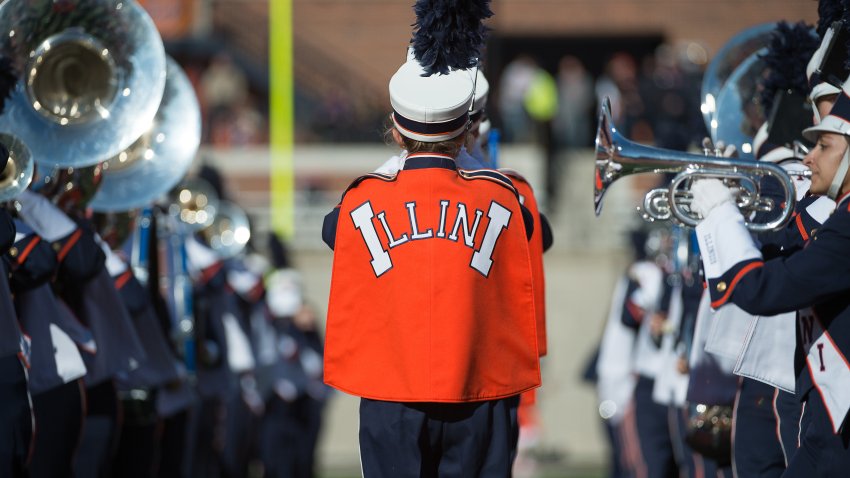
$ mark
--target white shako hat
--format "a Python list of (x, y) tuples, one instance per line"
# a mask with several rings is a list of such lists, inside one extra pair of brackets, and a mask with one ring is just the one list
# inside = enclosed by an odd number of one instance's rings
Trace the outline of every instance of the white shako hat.
[(393, 109), (392, 118), (395, 126), (402, 135), (418, 141), (429, 142), (439, 142), (452, 139), (463, 133), (468, 128), (470, 107), (473, 101), (473, 83), (468, 72), (464, 70), (451, 70), (448, 75), (437, 74), (423, 76), (424, 70), (416, 60), (404, 63), (392, 77), (389, 83), (390, 100)]
[(470, 114), (472, 122), (474, 122), (481, 118), (484, 109), (486, 105), (489, 91), (489, 83), (479, 68), (475, 68), (469, 71), (474, 71), (475, 75), (472, 79), (475, 88), (473, 106)]
[[(844, 135), (846, 139), (850, 142), (850, 96), (848, 96), (850, 88), (850, 81), (845, 81), (842, 90), (839, 90), (839, 95), (830, 112), (820, 123), (803, 131), (804, 137), (810, 141), (816, 142), (820, 133), (826, 132)], [(846, 149), (844, 154), (826, 196), (833, 200), (837, 200), (837, 194), (850, 167), (850, 149)]]
[[(827, 50), (835, 31), (831, 26), (825, 33), (820, 45), (813, 55), (807, 65), (806, 71), (807, 77), (811, 89), (809, 96), (812, 102), (816, 103), (819, 98), (840, 93), (840, 89), (820, 78), (818, 70), (826, 54)], [(817, 108), (813, 108), (815, 116), (819, 116)]]

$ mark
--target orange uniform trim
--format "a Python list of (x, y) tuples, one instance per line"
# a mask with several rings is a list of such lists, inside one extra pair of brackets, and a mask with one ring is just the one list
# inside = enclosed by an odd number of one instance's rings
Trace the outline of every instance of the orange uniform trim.
[(115, 282), (114, 282), (116, 290), (119, 290), (124, 287), (129, 280), (132, 276), (132, 270), (127, 270), (116, 278)]
[(59, 253), (58, 258), (61, 263), (64, 259), (70, 251), (73, 246), (78, 242), (82, 234), (82, 230), (78, 228), (72, 235), (65, 243)]
[(726, 303), (740, 280), (742, 279), (744, 275), (753, 270), (764, 266), (763, 261), (758, 261), (749, 264), (741, 269), (735, 276), (728, 287), (724, 295), (719, 299), (711, 303), (711, 307), (714, 308), (720, 307)]
[(798, 214), (795, 221), (798, 229), (803, 239), (803, 240), (807, 241), (809, 238), (809, 236), (802, 221), (802, 215)]
[(642, 322), (645, 311), (644, 309), (638, 306), (630, 300), (626, 300), (626, 307), (630, 314), (635, 318), (637, 322)]
[(32, 240), (31, 240), (20, 254), (17, 259), (18, 264), (22, 264), (35, 247), (42, 239), (38, 236), (34, 236)]
[(205, 283), (212, 279), (223, 267), (223, 262), (219, 261), (201, 271), (201, 277), (200, 279), (201, 283)]

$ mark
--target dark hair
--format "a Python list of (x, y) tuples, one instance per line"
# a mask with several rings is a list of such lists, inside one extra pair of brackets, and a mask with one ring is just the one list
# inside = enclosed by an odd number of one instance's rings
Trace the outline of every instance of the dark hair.
[[(438, 142), (427, 142), (415, 140), (401, 135), (403, 144), (408, 154), (421, 153), (435, 153), (448, 155), (453, 158), (457, 157), (465, 141), (468, 130), (465, 130), (455, 138)], [(396, 142), (393, 133), (396, 128), (390, 113), (385, 120), (383, 137), (386, 144), (395, 146)]]

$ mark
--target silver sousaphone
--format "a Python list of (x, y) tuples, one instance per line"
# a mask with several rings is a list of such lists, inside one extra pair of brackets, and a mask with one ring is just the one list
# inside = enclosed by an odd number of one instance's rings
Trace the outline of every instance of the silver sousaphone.
[(173, 188), (184, 176), (190, 167), (200, 145), (201, 129), (200, 107), (192, 85), (180, 66), (170, 56), (167, 61), (165, 90), (158, 111), (148, 130), (130, 147), (105, 162), (102, 183), (89, 207), (98, 212), (114, 212), (145, 207)]
[(717, 142), (716, 132), (720, 122), (717, 117), (718, 98), (723, 87), (738, 67), (754, 53), (767, 46), (770, 40), (772, 32), (776, 29), (776, 23), (766, 23), (751, 27), (742, 31), (729, 40), (717, 53), (712, 59), (706, 69), (701, 86), (701, 111), (708, 131), (713, 141)]
[(200, 232), (206, 243), (221, 257), (225, 259), (234, 257), (241, 253), (247, 245), (251, 235), (248, 217), (242, 208), (232, 202), (220, 200), (212, 223)]
[(123, 0), (7, 0), (0, 5), (0, 54), (11, 59), (19, 78), (0, 119), (0, 129), (14, 134), (30, 147), (35, 163), (63, 167), (89, 166), (105, 160), (126, 149), (148, 129), (160, 103), (165, 81), (165, 54), (161, 38), (150, 17), (136, 2)]
[(6, 133), (0, 133), (0, 142), (6, 147), (9, 152), (9, 157), (4, 169), (0, 173), (0, 202), (13, 199), (21, 192), (28, 187), (32, 180), (34, 171), (32, 156), (27, 146), (16, 137)]
[(766, 114), (762, 106), (758, 101), (758, 89), (761, 78), (767, 67), (762, 57), (767, 50), (760, 49), (749, 56), (733, 71), (718, 94), (715, 115), (715, 122), (711, 137), (712, 141), (716, 144), (721, 141), (727, 145), (734, 145), (738, 153), (738, 159), (755, 160), (755, 153), (753, 143), (754, 138), (759, 128), (766, 121)]

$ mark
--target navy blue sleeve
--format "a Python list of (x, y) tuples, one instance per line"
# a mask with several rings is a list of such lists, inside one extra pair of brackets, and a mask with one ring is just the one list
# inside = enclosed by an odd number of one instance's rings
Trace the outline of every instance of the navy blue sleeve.
[(541, 226), (541, 230), (543, 242), (543, 251), (545, 252), (549, 250), (552, 246), (554, 241), (552, 229), (547, 217), (543, 214), (539, 212), (539, 217)]
[(105, 254), (95, 239), (94, 233), (84, 224), (80, 224), (79, 228), (69, 235), (53, 243), (53, 247), (59, 259), (59, 280), (80, 281), (87, 281), (95, 276), (105, 264)]
[(629, 279), (622, 309), (621, 319), (621, 323), (627, 327), (633, 329), (637, 329), (643, 321), (645, 310), (637, 305), (630, 299), (634, 292), (638, 289), (639, 285), (637, 281)]
[(11, 271), (10, 284), (13, 291), (18, 292), (32, 289), (42, 285), (52, 280), (57, 268), (58, 263), (56, 255), (50, 244), (34, 234), (30, 234), (17, 241), (4, 257)]
[(0, 255), (5, 254), (13, 244), (15, 239), (16, 231), (15, 225), (12, 217), (10, 213), (4, 209), (0, 209)]
[(814, 219), (807, 210), (808, 206), (820, 198), (817, 196), (809, 196), (798, 202), (794, 216), (787, 226), (779, 230), (762, 233), (757, 236), (762, 246), (762, 255), (767, 259), (791, 254), (801, 249), (808, 240), (822, 224)]
[(532, 213), (524, 205), (520, 205), (522, 213), (524, 223), (525, 227), (527, 240), (531, 239), (534, 229), (534, 222)]
[(331, 250), (333, 250), (335, 246), (335, 239), (339, 217), (340, 207), (338, 206), (324, 217), (322, 232), (322, 240), (328, 245)]
[(850, 292), (850, 214), (846, 202), (832, 215), (816, 233), (806, 247), (791, 256), (773, 259), (766, 262), (759, 260), (748, 260), (738, 263), (720, 277), (709, 281), (709, 291), (714, 309), (731, 301), (750, 314), (759, 315), (773, 315), (793, 311), (819, 303), (837, 294)]

